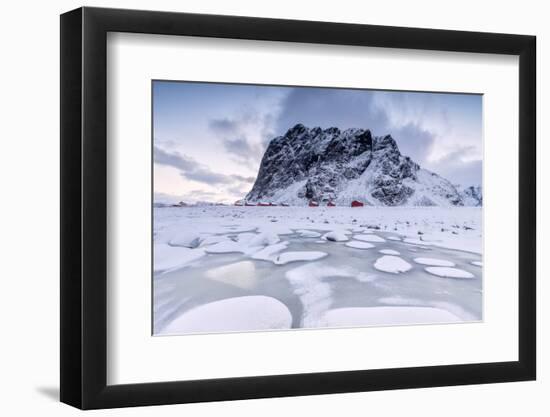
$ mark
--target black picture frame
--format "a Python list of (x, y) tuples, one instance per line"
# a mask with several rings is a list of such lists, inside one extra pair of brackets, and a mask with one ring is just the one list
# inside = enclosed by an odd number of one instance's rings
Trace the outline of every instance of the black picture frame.
[[(83, 7), (61, 15), (61, 307), (61, 401), (82, 409), (89, 409), (275, 397), (532, 380), (536, 378), (536, 76), (536, 38), (532, 36), (287, 20), (226, 16), (95, 8)], [(519, 293), (519, 361), (282, 375), (119, 385), (107, 385), (107, 170), (106, 49), (108, 32), (120, 32), (328, 44), (514, 55), (519, 56)]]

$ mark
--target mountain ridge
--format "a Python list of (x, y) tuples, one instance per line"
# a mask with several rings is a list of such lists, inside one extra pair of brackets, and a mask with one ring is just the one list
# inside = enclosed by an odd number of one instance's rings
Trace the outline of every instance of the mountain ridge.
[(281, 136), (277, 136), (271, 140), (263, 156), (255, 183), (245, 199), (251, 202), (267, 201), (295, 205), (305, 205), (311, 200), (319, 202), (332, 202), (338, 205), (348, 205), (355, 199), (370, 205), (395, 206), (460, 206), (482, 204), (481, 188), (468, 187), (463, 190), (457, 189), (451, 182), (435, 173), (422, 168), (410, 158), (401, 154), (396, 141), (391, 135), (373, 136), (369, 129), (352, 128), (341, 131), (337, 126), (324, 129), (318, 127), (310, 128), (298, 123)]

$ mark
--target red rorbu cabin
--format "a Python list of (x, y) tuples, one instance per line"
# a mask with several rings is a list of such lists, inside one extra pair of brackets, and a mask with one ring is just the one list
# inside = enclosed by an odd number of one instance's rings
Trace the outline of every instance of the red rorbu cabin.
[(336, 206), (335, 203), (334, 203), (331, 201), (330, 200), (327, 204), (327, 207), (334, 207)]
[(351, 202), (351, 207), (363, 207), (364, 205), (365, 204), (359, 201), (355, 200)]
[(318, 207), (319, 205), (319, 203), (315, 201), (311, 200), (309, 202), (309, 207)]
[(266, 207), (270, 206), (270, 203), (264, 202), (260, 202), (256, 205), (259, 206)]

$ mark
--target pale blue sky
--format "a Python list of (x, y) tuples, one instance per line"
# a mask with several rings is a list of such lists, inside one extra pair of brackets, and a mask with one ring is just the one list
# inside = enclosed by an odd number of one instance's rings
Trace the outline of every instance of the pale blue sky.
[(153, 81), (153, 131), (155, 151), (154, 173), (156, 198), (160, 200), (184, 199), (188, 200), (229, 201), (243, 197), (250, 189), (258, 170), (261, 158), (269, 141), (299, 122), (309, 127), (319, 126), (323, 128), (335, 126), (343, 130), (352, 127), (370, 129), (374, 135), (392, 134), (402, 153), (409, 156), (423, 167), (436, 172), (456, 184), (469, 185), (481, 185), (482, 133), (482, 95), (404, 92), (228, 84)]

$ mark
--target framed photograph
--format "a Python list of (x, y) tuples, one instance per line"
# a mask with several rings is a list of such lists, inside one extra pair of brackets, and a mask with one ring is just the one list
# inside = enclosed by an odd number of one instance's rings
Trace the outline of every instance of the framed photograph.
[(528, 36), (242, 17), (92, 8), (85, 7), (61, 15), (61, 402), (87, 409), (533, 380), (536, 374), (535, 37)]

